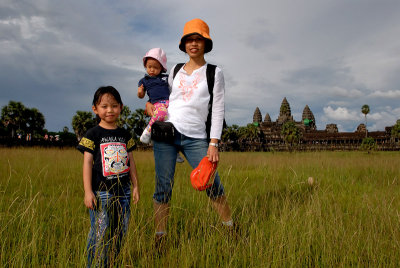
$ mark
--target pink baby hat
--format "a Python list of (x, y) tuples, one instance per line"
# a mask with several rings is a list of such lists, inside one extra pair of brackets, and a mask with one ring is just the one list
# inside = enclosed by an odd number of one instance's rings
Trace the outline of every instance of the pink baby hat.
[(156, 60), (162, 65), (164, 73), (165, 72), (167, 72), (167, 58), (165, 52), (160, 48), (152, 48), (147, 52), (143, 58), (143, 63), (145, 67), (147, 57), (148, 58), (152, 58)]

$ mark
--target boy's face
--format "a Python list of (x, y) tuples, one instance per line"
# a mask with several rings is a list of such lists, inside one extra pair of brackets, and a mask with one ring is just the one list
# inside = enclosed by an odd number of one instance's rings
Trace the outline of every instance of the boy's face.
[(149, 76), (155, 76), (159, 75), (162, 69), (162, 67), (160, 63), (156, 60), (152, 58), (147, 58), (146, 63), (146, 70)]
[(120, 114), (122, 109), (122, 105), (116, 101), (116, 100), (113, 95), (107, 93), (102, 96), (100, 102), (93, 106), (92, 107), (94, 113), (97, 114), (104, 123), (112, 124), (116, 122)]

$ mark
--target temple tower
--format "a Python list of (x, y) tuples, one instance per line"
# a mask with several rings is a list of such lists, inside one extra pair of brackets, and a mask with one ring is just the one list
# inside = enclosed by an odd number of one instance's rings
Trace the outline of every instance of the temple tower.
[(303, 111), (302, 118), (302, 122), (305, 127), (309, 129), (316, 130), (316, 125), (315, 118), (313, 114), (308, 105), (306, 105)]
[(256, 108), (253, 115), (253, 123), (255, 123), (260, 124), (262, 121), (262, 117), (259, 107), (256, 107)]
[(325, 131), (328, 133), (338, 133), (338, 129), (336, 124), (327, 124), (326, 127)]
[(269, 113), (267, 113), (264, 119), (264, 123), (271, 123), (271, 119)]
[(293, 117), (291, 115), (291, 111), (290, 106), (285, 96), (284, 98), (281, 105), (280, 110), (280, 114), (277, 120), (278, 124), (282, 124), (286, 122), (287, 121), (293, 121)]
[(360, 124), (359, 124), (356, 130), (357, 133), (365, 133), (367, 131), (366, 126), (366, 125), (362, 123)]

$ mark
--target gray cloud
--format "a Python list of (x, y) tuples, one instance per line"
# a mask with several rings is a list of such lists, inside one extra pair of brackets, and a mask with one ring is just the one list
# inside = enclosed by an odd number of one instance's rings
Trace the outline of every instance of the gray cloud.
[(184, 22), (197, 16), (208, 22), (215, 49), (205, 57), (210, 62), (215, 63), (223, 68), (226, 82), (226, 116), (229, 124), (245, 125), (251, 121), (255, 107), (259, 106), (263, 114), (269, 113), (273, 120), (277, 117), (282, 99), (287, 96), (295, 117), (300, 117), (304, 107), (307, 103), (315, 115), (318, 128), (323, 129), (327, 123), (336, 123), (345, 131), (354, 131), (363, 118), (359, 108), (366, 103), (371, 107), (370, 129), (382, 129), (387, 125), (392, 125), (399, 116), (400, 62), (400, 2), (387, 0), (377, 2), (372, 0), (351, 2), (343, 0), (328, 2), (314, 0), (305, 2), (252, 0), (231, 5), (208, 0), (190, 3), (190, 8), (176, 0), (165, 3), (153, 0), (143, 1), (118, 0), (113, 2), (93, 1), (17, 1), (5, 0), (0, 3), (0, 106), (6, 105), (9, 100), (22, 101), (27, 107), (37, 107), (45, 116), (47, 129), (57, 131), (69, 125), (76, 110), (89, 110), (93, 92), (100, 85), (114, 85), (121, 93), (124, 103), (134, 110), (144, 106), (144, 101), (137, 98), (135, 93), (138, 79), (145, 73), (141, 61), (145, 52), (152, 47), (161, 47), (167, 52), (169, 69), (173, 64), (187, 60), (186, 55), (177, 49)]
[(371, 97), (376, 97), (383, 98), (394, 99), (392, 98), (399, 100), (400, 98), (400, 90), (396, 90), (382, 91), (378, 91), (380, 90), (373, 92), (368, 96)]
[(332, 64), (323, 65), (308, 67), (292, 71), (289, 72), (286, 79), (283, 81), (296, 85), (311, 85), (334, 86), (347, 86), (345, 85), (353, 84), (353, 80), (350, 74), (350, 68), (342, 67), (337, 67)]

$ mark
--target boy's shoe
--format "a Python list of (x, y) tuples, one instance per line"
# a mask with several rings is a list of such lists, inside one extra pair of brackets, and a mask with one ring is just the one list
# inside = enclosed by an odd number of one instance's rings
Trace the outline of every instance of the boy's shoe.
[(140, 141), (145, 144), (149, 144), (151, 140), (151, 132), (149, 132), (147, 128), (146, 128), (143, 132), (140, 138)]
[(184, 159), (178, 152), (176, 162), (179, 163), (183, 163), (184, 161)]

